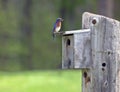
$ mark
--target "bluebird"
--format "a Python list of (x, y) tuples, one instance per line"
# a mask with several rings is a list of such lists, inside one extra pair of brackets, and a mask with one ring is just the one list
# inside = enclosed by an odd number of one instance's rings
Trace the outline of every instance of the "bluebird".
[(56, 23), (55, 21), (54, 27), (52, 32), (53, 40), (55, 37), (55, 33), (59, 32), (61, 28), (61, 22), (64, 20), (61, 18), (57, 18)]

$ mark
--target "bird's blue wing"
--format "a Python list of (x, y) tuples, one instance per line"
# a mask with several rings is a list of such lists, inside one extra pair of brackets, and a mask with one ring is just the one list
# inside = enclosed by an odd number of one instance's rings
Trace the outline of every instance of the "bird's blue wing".
[(53, 27), (52, 33), (53, 39), (55, 38), (55, 34), (54, 34), (56, 26), (56, 22)]

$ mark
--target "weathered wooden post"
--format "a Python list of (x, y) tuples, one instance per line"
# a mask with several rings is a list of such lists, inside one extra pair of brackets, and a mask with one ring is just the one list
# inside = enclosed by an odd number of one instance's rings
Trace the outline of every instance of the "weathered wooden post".
[(112, 19), (102, 16), (89, 13), (87, 13), (87, 12), (83, 14), (82, 25), (82, 30), (72, 31), (67, 31), (63, 34), (62, 39), (62, 67), (66, 69), (67, 68), (78, 68), (82, 69), (82, 92), (120, 92), (120, 22), (116, 20)]

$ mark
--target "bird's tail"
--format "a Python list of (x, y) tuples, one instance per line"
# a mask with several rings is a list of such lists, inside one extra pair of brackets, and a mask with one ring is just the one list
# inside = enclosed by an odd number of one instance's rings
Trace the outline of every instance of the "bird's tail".
[(52, 34), (52, 35), (54, 41), (56, 36), (55, 33)]

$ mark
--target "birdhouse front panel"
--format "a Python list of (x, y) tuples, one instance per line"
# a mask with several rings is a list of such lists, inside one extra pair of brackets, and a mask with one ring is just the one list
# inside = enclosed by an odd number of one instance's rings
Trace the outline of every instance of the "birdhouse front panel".
[(73, 35), (64, 35), (62, 38), (62, 68), (65, 69), (70, 68), (74, 68), (74, 56), (73, 58), (74, 52), (74, 44)]
[(90, 30), (86, 29), (84, 30), (70, 31), (66, 31), (62, 36), (62, 67), (63, 69), (74, 68), (90, 68), (92, 63), (90, 62), (92, 62), (91, 59), (91, 43), (90, 34)]

